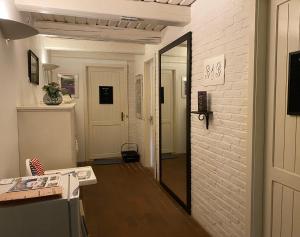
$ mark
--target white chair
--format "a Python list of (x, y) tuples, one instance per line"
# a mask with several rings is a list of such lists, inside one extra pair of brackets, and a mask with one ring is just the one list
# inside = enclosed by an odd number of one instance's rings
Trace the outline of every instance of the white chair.
[(25, 164), (26, 162), (26, 172), (27, 176), (33, 176), (32, 173), (30, 166), (30, 159), (26, 159)]

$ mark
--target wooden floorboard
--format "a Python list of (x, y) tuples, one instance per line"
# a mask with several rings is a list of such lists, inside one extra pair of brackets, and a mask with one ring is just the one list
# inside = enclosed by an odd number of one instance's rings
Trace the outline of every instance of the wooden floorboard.
[(87, 186), (81, 189), (82, 198), (90, 237), (173, 237), (208, 237), (204, 230), (179, 206), (171, 199), (168, 195), (153, 179), (150, 171), (144, 168), (139, 163), (133, 164), (98, 165), (92, 166), (99, 182), (95, 185)]

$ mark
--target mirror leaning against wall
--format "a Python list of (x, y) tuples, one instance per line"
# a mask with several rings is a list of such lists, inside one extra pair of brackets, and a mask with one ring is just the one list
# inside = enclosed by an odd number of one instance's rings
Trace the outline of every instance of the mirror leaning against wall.
[(160, 89), (159, 93), (160, 103), (160, 178), (160, 182), (164, 189), (189, 213), (191, 212), (191, 141), (190, 134), (191, 88), (191, 47), (192, 33), (191, 31), (165, 47), (159, 51)]

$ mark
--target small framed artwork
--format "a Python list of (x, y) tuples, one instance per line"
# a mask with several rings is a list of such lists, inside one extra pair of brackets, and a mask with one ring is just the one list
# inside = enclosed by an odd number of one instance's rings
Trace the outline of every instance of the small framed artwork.
[(140, 74), (136, 76), (136, 108), (136, 117), (139, 119), (143, 119), (143, 76)]
[(32, 52), (34, 51), (28, 50), (27, 54), (28, 58), (28, 73), (29, 81), (34, 84), (39, 85), (39, 58)]
[(181, 96), (182, 98), (186, 98), (187, 94), (187, 80), (186, 76), (182, 76), (181, 83)]
[(61, 90), (70, 95), (74, 98), (79, 98), (79, 80), (78, 75), (74, 74), (58, 74), (58, 82), (60, 86)]

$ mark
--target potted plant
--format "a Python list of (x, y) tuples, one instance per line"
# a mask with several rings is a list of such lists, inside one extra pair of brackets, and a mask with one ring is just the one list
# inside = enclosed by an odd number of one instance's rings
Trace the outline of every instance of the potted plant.
[(58, 83), (54, 82), (52, 82), (47, 85), (45, 85), (44, 84), (43, 89), (46, 93), (43, 98), (44, 103), (48, 105), (57, 105), (61, 104), (63, 99), (62, 100), (61, 90)]

